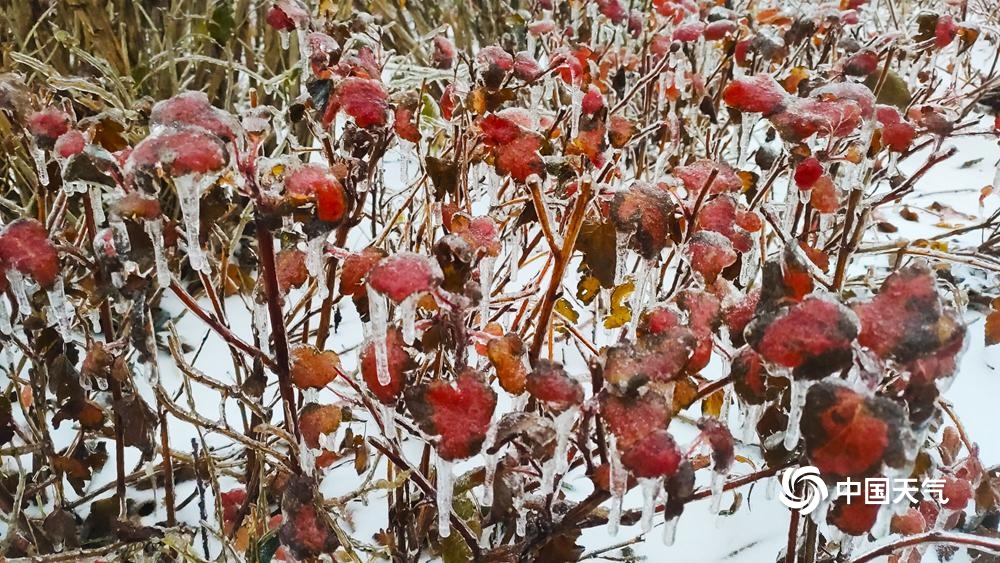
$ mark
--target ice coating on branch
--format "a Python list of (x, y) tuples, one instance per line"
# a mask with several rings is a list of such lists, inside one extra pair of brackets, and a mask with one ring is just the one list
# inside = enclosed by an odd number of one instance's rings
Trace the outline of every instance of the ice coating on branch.
[(440, 538), (445, 538), (449, 536), (451, 532), (451, 524), (450, 520), (454, 487), (454, 478), (452, 472), (452, 462), (437, 456), (436, 461), (436, 466), (437, 480), (436, 484), (438, 515), (438, 529)]
[(146, 220), (144, 223), (144, 229), (151, 240), (154, 254), (155, 271), (157, 278), (157, 283), (162, 287), (170, 286), (171, 276), (165, 253), (163, 226), (163, 222), (161, 218)]

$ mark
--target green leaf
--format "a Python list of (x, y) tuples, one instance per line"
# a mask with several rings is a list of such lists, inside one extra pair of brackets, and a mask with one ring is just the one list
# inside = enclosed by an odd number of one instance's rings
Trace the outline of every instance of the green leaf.
[(280, 542), (276, 531), (271, 531), (260, 539), (256, 546), (257, 550), (257, 556), (259, 563), (270, 563), (279, 547), (280, 547)]
[(231, 2), (227, 0), (222, 0), (216, 4), (212, 14), (208, 26), (208, 30), (209, 34), (218, 44), (223, 45), (227, 43), (235, 26)]
[[(875, 101), (879, 104), (892, 105), (904, 112), (911, 102), (912, 97), (906, 82), (896, 71), (889, 70), (882, 87)], [(866, 78), (865, 85), (874, 92), (876, 86), (879, 79), (879, 73), (875, 73)]]

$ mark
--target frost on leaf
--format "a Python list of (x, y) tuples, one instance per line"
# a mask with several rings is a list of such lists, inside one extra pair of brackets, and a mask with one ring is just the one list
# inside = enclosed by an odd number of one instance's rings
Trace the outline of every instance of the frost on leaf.
[(514, 60), (511, 54), (507, 52), (501, 47), (497, 45), (492, 45), (480, 49), (477, 55), (476, 60), (477, 65), (481, 71), (482, 80), (487, 87), (494, 90), (499, 88), (508, 71), (512, 70), (514, 64)]
[(418, 293), (431, 292), (439, 286), (443, 280), (443, 274), (437, 263), (425, 256), (409, 252), (403, 252), (386, 257), (379, 262), (368, 272), (368, 283), (376, 291), (387, 296), (397, 304), (403, 302), (406, 298)]
[(373, 247), (367, 247), (361, 251), (350, 255), (345, 258), (342, 265), (340, 287), (342, 293), (356, 297), (365, 296), (365, 281), (369, 273), (376, 264), (387, 255), (383, 250)]
[(661, 428), (653, 431), (640, 439), (624, 452), (621, 457), (622, 464), (631, 471), (636, 478), (646, 478), (669, 477), (676, 473), (682, 459), (682, 455), (673, 438), (666, 430)]
[(852, 344), (858, 333), (858, 324), (855, 316), (849, 308), (835, 301), (817, 297), (810, 297), (793, 306), (780, 310), (775, 314), (763, 314), (752, 322), (748, 329), (748, 343), (767, 361), (793, 370), (794, 378), (819, 379), (849, 366), (853, 358)]
[(883, 463), (894, 468), (901, 468), (906, 461), (902, 442), (904, 438), (904, 411), (898, 404), (886, 398), (863, 395), (841, 384), (830, 382), (819, 382), (809, 387), (801, 421), (801, 429), (809, 462), (818, 468), (827, 480), (838, 480), (871, 476), (880, 471)]
[(608, 348), (605, 354), (603, 377), (606, 382), (621, 389), (637, 389), (649, 381), (672, 381), (684, 371), (698, 343), (697, 338), (690, 329), (682, 327), (675, 327), (664, 332), (643, 337), (636, 343), (627, 342)]
[(657, 431), (666, 429), (670, 419), (671, 411), (664, 397), (659, 393), (651, 389), (642, 394), (630, 393), (622, 396), (605, 390), (599, 395), (600, 411), (602, 418), (608, 429), (616, 438), (619, 451), (627, 451), (650, 435)]
[(902, 116), (896, 108), (888, 105), (876, 105), (876, 112), (877, 119), (881, 125), (881, 142), (891, 150), (897, 152), (903, 152), (909, 149), (916, 135), (916, 130), (911, 124), (903, 120)]
[(308, 271), (306, 265), (306, 256), (305, 252), (293, 248), (283, 250), (276, 255), (276, 270), (279, 287), (284, 295), (292, 289), (300, 287), (308, 281)]
[(530, 175), (543, 176), (545, 172), (544, 163), (541, 156), (538, 152), (542, 145), (542, 137), (536, 133), (528, 132), (520, 132), (513, 140), (501, 146), (496, 147), (494, 164), (498, 173), (502, 175), (509, 175), (518, 182), (524, 183)]
[(331, 104), (325, 115), (331, 117), (335, 114), (337, 109), (341, 109), (350, 116), (358, 127), (365, 129), (386, 126), (389, 107), (388, 102), (388, 96), (380, 82), (374, 79), (357, 77), (349, 77), (342, 80), (337, 84)]
[(487, 355), (490, 362), (495, 369), (502, 388), (509, 393), (519, 395), (525, 391), (527, 380), (527, 371), (524, 360), (526, 352), (523, 342), (516, 332), (507, 334), (500, 338), (490, 340), (487, 345)]
[(733, 80), (723, 91), (723, 101), (728, 105), (742, 111), (761, 113), (767, 116), (781, 110), (788, 95), (782, 86), (769, 74), (758, 74), (751, 77)]
[(676, 300), (679, 308), (687, 314), (687, 326), (698, 340), (698, 344), (691, 356), (685, 369), (689, 373), (698, 373), (707, 366), (710, 360), (713, 347), (713, 334), (719, 327), (721, 319), (721, 304), (716, 297), (706, 291), (688, 289), (677, 293)]
[(695, 229), (717, 232), (729, 239), (735, 249), (740, 252), (749, 252), (754, 242), (753, 236), (749, 234), (758, 231), (762, 228), (763, 223), (759, 215), (749, 210), (732, 195), (728, 194), (722, 194), (711, 199), (704, 203), (697, 215), (695, 222)]
[[(306, 446), (312, 449), (322, 449), (322, 435), (333, 435), (339, 427), (342, 420), (342, 412), (339, 407), (332, 405), (323, 405), (316, 403), (308, 403), (298, 412), (298, 418), (302, 439)], [(317, 466), (325, 466), (334, 459), (332, 452), (324, 452), (317, 460)]]
[(301, 345), (292, 350), (292, 360), (290, 373), (293, 384), (302, 389), (312, 388), (319, 389), (324, 388), (335, 379), (339, 371), (340, 365), (339, 357), (335, 352), (328, 350), (322, 351), (310, 345)]
[(228, 162), (228, 153), (222, 143), (216, 136), (193, 129), (181, 129), (166, 131), (149, 136), (136, 145), (128, 158), (133, 170), (154, 176), (156, 168), (161, 168), (167, 175), (175, 178), (189, 175), (200, 176), (220, 171)]
[(496, 406), (497, 394), (485, 383), (482, 375), (474, 370), (466, 369), (456, 379), (454, 384), (441, 379), (407, 388), (405, 392), (406, 405), (423, 431), (435, 437), (438, 455), (445, 460), (465, 459), (479, 452), (484, 441)]
[(542, 359), (538, 361), (534, 369), (527, 377), (527, 390), (531, 396), (555, 412), (562, 412), (583, 402), (584, 394), (581, 384), (575, 379), (568, 375), (561, 364)]
[(51, 242), (44, 226), (34, 219), (19, 219), (6, 226), (0, 233), (0, 277), (5, 269), (13, 269), (22, 274), (31, 276), (42, 287), (50, 287), (55, 283), (60, 271), (58, 252)]
[(879, 292), (871, 301), (855, 303), (854, 308), (861, 322), (861, 331), (858, 337), (859, 342), (870, 349), (881, 358), (891, 358), (901, 363), (906, 363), (931, 354), (957, 339), (961, 340), (965, 331), (964, 326), (954, 313), (944, 310), (936, 288), (935, 278), (926, 262), (917, 262), (890, 275), (883, 283)]
[(332, 226), (342, 222), (350, 210), (352, 203), (345, 189), (331, 171), (324, 166), (316, 164), (307, 164), (294, 168), (284, 179), (285, 190), (291, 203), (296, 204), (311, 202), (315, 204), (317, 216), (321, 221), (328, 223)]
[(29, 130), (33, 136), (38, 147), (44, 149), (51, 149), (58, 138), (70, 130), (70, 117), (64, 112), (54, 107), (49, 107), (31, 114), (28, 119), (27, 124)]
[(693, 270), (701, 275), (707, 284), (712, 284), (722, 272), (737, 261), (738, 255), (729, 239), (722, 235), (713, 231), (697, 231), (686, 246), (686, 252)]
[(859, 498), (854, 498), (852, 503), (850, 497), (842, 497), (835, 499), (827, 516), (828, 522), (847, 534), (855, 536), (862, 536), (867, 534), (874, 525), (881, 507), (880, 503), (868, 502), (862, 502)]
[(289, 477), (282, 496), (281, 504), (283, 519), (278, 534), (281, 544), (288, 548), (295, 557), (301, 559), (313, 558), (323, 554), (332, 554), (340, 545), (330, 523), (329, 518), (321, 509), (324, 504), (313, 480), (309, 477), (298, 475)]
[(153, 107), (150, 114), (150, 124), (180, 128), (187, 127), (197, 127), (211, 133), (226, 142), (234, 140), (237, 135), (236, 130), (238, 126), (234, 118), (226, 112), (211, 105), (205, 93), (197, 91), (189, 91), (156, 103)]
[(67, 159), (82, 152), (86, 145), (86, 139), (81, 132), (74, 130), (70, 130), (59, 137), (55, 142), (53, 149), (57, 157)]
[(705, 159), (701, 159), (690, 164), (676, 167), (673, 171), (673, 175), (680, 179), (688, 193), (687, 206), (693, 204), (697, 197), (705, 188), (713, 171), (717, 171), (714, 179), (708, 188), (709, 194), (714, 194), (738, 192), (743, 186), (743, 182), (732, 167), (725, 163)]
[(387, 364), (390, 383), (383, 385), (379, 380), (376, 358), (375, 342), (367, 342), (360, 356), (360, 368), (362, 376), (369, 390), (384, 404), (394, 404), (402, 392), (406, 381), (408, 372), (414, 367), (414, 362), (404, 347), (403, 339), (400, 330), (394, 327), (388, 327), (385, 338)]
[(796, 186), (800, 189), (809, 189), (813, 186), (823, 173), (824, 169), (821, 163), (814, 157), (808, 157), (798, 164), (794, 170), (794, 179)]
[(777, 398), (777, 392), (787, 386), (785, 378), (778, 378), (771, 375), (767, 367), (761, 360), (760, 356), (750, 347), (746, 346), (738, 351), (732, 359), (730, 375), (733, 382), (734, 392), (746, 403), (752, 405), (758, 405)]
[(490, 256), (494, 257), (498, 255), (501, 247), (499, 237), (499, 230), (495, 221), (489, 216), (472, 217), (464, 213), (457, 213), (452, 216), (449, 227), (450, 232), (459, 236), (465, 240), (473, 250), (481, 256)]
[(667, 191), (659, 187), (644, 183), (636, 183), (628, 189), (616, 193), (611, 204), (611, 219), (619, 233), (627, 234), (631, 233), (629, 244), (646, 259), (652, 259), (659, 255), (662, 250), (671, 244), (674, 232), (678, 229), (675, 214), (677, 207)]

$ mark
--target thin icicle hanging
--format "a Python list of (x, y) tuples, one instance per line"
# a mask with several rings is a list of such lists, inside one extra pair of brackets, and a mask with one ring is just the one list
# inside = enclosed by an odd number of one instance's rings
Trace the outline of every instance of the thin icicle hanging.
[(6, 273), (10, 288), (13, 294), (19, 310), (20, 315), (25, 315), (32, 310), (30, 303), (27, 283), (20, 271), (13, 268), (9, 268)]
[(374, 344), (377, 374), (379, 383), (384, 386), (389, 385), (391, 381), (388, 363), (388, 354), (386, 338), (388, 321), (386, 298), (375, 290), (369, 283), (366, 287), (369, 304), (369, 334)]
[(0, 294), (0, 334), (9, 335), (12, 333), (12, 328), (10, 316), (10, 312), (8, 308), (7, 300)]
[(47, 158), (46, 153), (43, 149), (33, 146), (30, 151), (36, 167), (36, 171), (39, 183), (43, 187), (49, 185), (49, 177), (47, 167)]
[(487, 432), (482, 449), (482, 453), (484, 460), (484, 492), (482, 502), (484, 506), (492, 506), (493, 502), (493, 490), (497, 461), (497, 453), (488, 453), (495, 443), (498, 428), (495, 421), (490, 426)]
[(579, 407), (571, 407), (557, 416), (555, 420), (556, 442), (555, 458), (556, 462), (555, 469), (557, 473), (562, 474), (566, 472), (568, 468), (568, 461), (567, 457), (570, 439), (573, 427), (577, 419), (579, 412)]
[(453, 485), (452, 462), (437, 456), (436, 464), (437, 480), (436, 486), (438, 515), (438, 526), (439, 536), (442, 538), (449, 537), (451, 530), (451, 524), (450, 519), (453, 494)]
[(412, 344), (416, 337), (416, 328), (417, 306), (420, 296), (419, 294), (415, 294), (408, 297), (401, 302), (397, 309), (400, 319), (402, 327), (402, 338), (406, 344)]
[(327, 239), (327, 235), (321, 235), (321, 236), (310, 239), (306, 245), (306, 268), (309, 274), (316, 280), (317, 288), (317, 298), (322, 299), (326, 298), (328, 294), (327, 281), (326, 281), (325, 252)]
[(640, 484), (643, 496), (643, 502), (640, 522), (643, 533), (649, 532), (652, 528), (656, 502), (663, 486), (663, 482), (662, 478), (650, 479), (646, 478), (640, 480)]
[(176, 188), (184, 222), (188, 256), (191, 267), (195, 270), (207, 274), (211, 272), (207, 257), (200, 244), (200, 197), (203, 190), (211, 185), (214, 179), (210, 179), (206, 183), (205, 178), (194, 175), (186, 175), (174, 178), (174, 184)]
[(90, 185), (88, 192), (88, 196), (90, 200), (93, 211), (95, 221), (97, 225), (101, 225), (106, 221), (106, 217), (103, 206), (101, 189), (100, 185)]
[(721, 507), (724, 490), (724, 486), (726, 481), (726, 477), (725, 473), (713, 470), (710, 481), (710, 489), (711, 493), (710, 502), (710, 510), (713, 514), (717, 514)]
[(47, 290), (49, 305), (47, 319), (50, 323), (55, 325), (60, 335), (64, 340), (68, 340), (71, 335), (73, 312), (72, 304), (68, 300), (64, 288), (64, 283), (62, 277), (57, 277), (51, 289)]
[(479, 268), (482, 297), (479, 304), (480, 325), (484, 330), (490, 319), (490, 294), (493, 283), (494, 269), (496, 257), (486, 256), (480, 260)]
[(254, 329), (259, 338), (259, 347), (264, 354), (270, 354), (270, 348), (269, 313), (267, 307), (267, 303), (263, 300), (254, 299), (253, 303), (252, 320)]
[(790, 410), (788, 416), (788, 425), (785, 432), (783, 443), (786, 450), (792, 451), (798, 443), (801, 434), (800, 427), (800, 422), (804, 405), (809, 387), (807, 383), (790, 378), (790, 387), (791, 393)]
[(157, 282), (161, 287), (166, 287), (170, 285), (171, 277), (165, 253), (165, 248), (163, 232), (163, 223), (161, 218), (144, 221), (144, 228), (152, 242)]
[(678, 522), (679, 518), (675, 516), (671, 517), (665, 519), (662, 539), (664, 546), (672, 546), (675, 541)]
[(612, 497), (610, 511), (608, 521), (608, 534), (615, 537), (618, 533), (622, 514), (622, 508), (623, 498), (627, 489), (627, 473), (622, 463), (617, 447), (616, 439), (614, 435), (610, 435), (608, 441), (608, 453), (610, 465), (609, 486)]

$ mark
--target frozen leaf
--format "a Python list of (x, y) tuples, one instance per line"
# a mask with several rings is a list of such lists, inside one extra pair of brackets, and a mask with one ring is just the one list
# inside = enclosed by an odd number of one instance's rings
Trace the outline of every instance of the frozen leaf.
[(497, 147), (494, 164), (498, 173), (502, 175), (509, 175), (517, 181), (522, 183), (526, 181), (529, 176), (534, 175), (544, 176), (545, 170), (541, 155), (538, 152), (542, 145), (542, 139), (540, 135), (529, 132), (521, 132), (510, 142)]
[(454, 43), (449, 39), (443, 35), (435, 35), (433, 42), (432, 63), (435, 68), (442, 69), (450, 69), (454, 65), (454, 61), (456, 57), (456, 51)]
[(735, 461), (735, 446), (733, 437), (728, 428), (716, 418), (702, 417), (697, 423), (702, 438), (707, 441), (712, 452), (713, 471), (724, 474), (728, 472)]
[(301, 389), (313, 388), (318, 389), (324, 388), (336, 378), (339, 372), (340, 362), (338, 355), (334, 351), (326, 350), (322, 351), (310, 345), (300, 345), (292, 350), (292, 360), (290, 372), (292, 383)]
[(669, 381), (674, 379), (684, 371), (698, 343), (695, 335), (688, 328), (676, 327), (659, 334), (643, 337), (638, 344), (626, 343), (610, 347), (606, 350), (603, 375), (606, 382), (623, 389), (636, 389), (649, 381)]
[(408, 252), (403, 252), (386, 257), (378, 262), (368, 273), (368, 283), (376, 291), (387, 296), (395, 303), (400, 303), (412, 295), (419, 293), (434, 291), (443, 281), (443, 274), (437, 263), (425, 256)]
[(695, 229), (700, 230), (713, 231), (721, 234), (728, 238), (736, 250), (742, 253), (750, 250), (754, 242), (751, 232), (759, 231), (763, 225), (762, 221), (756, 213), (748, 210), (732, 194), (721, 194), (710, 199), (702, 206), (695, 219)]
[(620, 115), (612, 115), (608, 121), (608, 138), (612, 147), (617, 148), (622, 148), (627, 145), (638, 131), (636, 125), (630, 120)]
[(469, 246), (481, 256), (497, 256), (500, 251), (499, 231), (496, 222), (489, 216), (472, 217), (464, 213), (457, 213), (452, 216), (449, 229), (452, 233), (456, 234), (465, 240)]
[(178, 129), (165, 131), (145, 138), (133, 149), (129, 156), (129, 165), (151, 176), (159, 166), (170, 176), (175, 178), (190, 175), (202, 175), (220, 171), (228, 162), (228, 153), (218, 137), (195, 129)]
[[(385, 126), (387, 122), (388, 104), (388, 96), (383, 86), (378, 80), (358, 77), (347, 77), (336, 84), (333, 102), (337, 109), (341, 109), (354, 119), (355, 124), (362, 129)], [(330, 108), (326, 114), (330, 114)]]
[(593, 220), (585, 220), (580, 232), (575, 248), (583, 254), (582, 262), (589, 270), (592, 276), (597, 279), (602, 287), (609, 288), (614, 287), (617, 268), (617, 235), (615, 227), (610, 221), (597, 222)]
[(840, 208), (840, 199), (839, 190), (831, 178), (828, 174), (822, 174), (812, 186), (812, 191), (810, 195), (810, 203), (814, 209), (821, 213), (834, 213)]
[(488, 359), (495, 369), (502, 388), (509, 393), (516, 395), (522, 394), (526, 390), (527, 372), (524, 361), (526, 350), (521, 339), (517, 334), (512, 332), (507, 334), (500, 338), (490, 340), (487, 345), (487, 351)]
[(154, 450), (154, 431), (158, 423), (158, 418), (141, 397), (134, 395), (130, 395), (114, 402), (113, 409), (119, 419), (128, 422), (124, 427), (123, 440), (124, 445), (135, 447), (141, 450), (145, 456), (151, 456)]
[(57, 157), (65, 159), (80, 153), (84, 150), (86, 143), (86, 139), (81, 132), (74, 130), (70, 130), (59, 137), (55, 142), (53, 149)]
[(384, 404), (394, 404), (402, 392), (407, 379), (408, 372), (414, 367), (414, 363), (404, 346), (401, 332), (395, 327), (388, 327), (385, 338), (388, 372), (390, 377), (389, 383), (384, 385), (379, 381), (375, 349), (376, 343), (368, 342), (361, 353), (360, 368), (362, 376), (369, 390)]
[(701, 37), (702, 33), (706, 26), (705, 24), (699, 21), (692, 21), (679, 26), (672, 32), (672, 38), (674, 41), (685, 42), (691, 42), (696, 41)]
[(827, 479), (838, 480), (871, 476), (880, 471), (883, 464), (896, 468), (902, 467), (906, 460), (903, 446), (905, 417), (903, 410), (897, 403), (882, 397), (867, 397), (841, 384), (830, 382), (819, 382), (809, 387), (801, 421), (802, 436), (805, 440), (806, 454), (811, 464), (817, 467)]
[(739, 345), (745, 342), (744, 333), (746, 327), (754, 317), (761, 296), (760, 289), (755, 289), (744, 295), (738, 296), (736, 301), (724, 302), (723, 315), (723, 322), (729, 330), (730, 338), (734, 345)]
[(721, 304), (716, 297), (705, 291), (687, 289), (678, 293), (676, 299), (679, 308), (687, 314), (687, 326), (698, 340), (698, 344), (691, 356), (685, 369), (689, 373), (697, 373), (706, 367), (710, 360), (713, 347), (713, 333), (718, 329), (721, 319)]
[(621, 459), (622, 463), (636, 478), (648, 478), (669, 477), (676, 473), (682, 459), (682, 455), (673, 438), (666, 430), (661, 428), (652, 431), (623, 452)]
[(136, 219), (154, 219), (161, 216), (162, 212), (159, 200), (156, 198), (145, 194), (139, 191), (132, 191), (127, 193), (121, 198), (114, 202), (112, 206), (112, 212), (123, 218)]
[(42, 110), (35, 112), (28, 117), (27, 124), (29, 130), (33, 136), (38, 147), (44, 149), (51, 149), (58, 138), (70, 130), (70, 116), (56, 107), (49, 107)]
[(340, 287), (343, 294), (357, 297), (365, 295), (365, 282), (369, 273), (375, 265), (385, 257), (386, 253), (380, 249), (373, 247), (367, 247), (361, 251), (350, 255), (345, 258), (342, 266)]
[(733, 382), (734, 392), (746, 403), (752, 405), (759, 405), (769, 400), (777, 399), (776, 392), (785, 386), (785, 379), (772, 376), (767, 367), (761, 360), (759, 355), (749, 347), (742, 347), (732, 359), (730, 375)]
[(192, 127), (200, 128), (228, 142), (236, 138), (238, 125), (233, 117), (226, 112), (211, 105), (206, 94), (199, 91), (188, 91), (154, 104), (150, 114), (150, 124), (177, 128)]
[(513, 73), (518, 79), (529, 83), (534, 81), (541, 76), (543, 70), (536, 60), (526, 52), (519, 52), (515, 54), (513, 65)]
[(631, 247), (635, 249), (646, 259), (652, 259), (659, 255), (662, 250), (671, 244), (672, 235), (677, 227), (677, 221), (674, 215), (678, 208), (667, 191), (659, 187), (643, 183), (637, 183), (628, 189), (616, 193), (611, 204), (611, 219), (619, 233), (633, 233), (629, 242)]
[(640, 335), (654, 335), (664, 333), (669, 330), (680, 326), (681, 324), (679, 312), (667, 307), (656, 307), (645, 312), (637, 329)]
[(728, 105), (742, 111), (762, 113), (766, 116), (781, 110), (788, 95), (782, 86), (769, 74), (758, 74), (751, 77), (733, 80), (723, 91), (723, 101)]
[(926, 530), (926, 522), (919, 509), (913, 507), (909, 507), (901, 514), (893, 514), (890, 524), (890, 531), (905, 536), (915, 535)]
[(309, 274), (306, 265), (306, 256), (305, 252), (293, 248), (289, 248), (279, 252), (276, 257), (276, 271), (279, 286), (283, 294), (287, 294), (291, 289), (303, 286), (309, 279)]
[(698, 194), (702, 192), (713, 172), (718, 171), (709, 189), (710, 194), (738, 192), (743, 188), (743, 181), (728, 164), (705, 159), (701, 159), (690, 164), (674, 168), (673, 175), (681, 180), (689, 195), (690, 203), (693, 203)]
[(609, 431), (615, 435), (619, 451), (628, 451), (635, 445), (640, 443), (648, 436), (667, 427), (671, 415), (669, 406), (663, 396), (650, 388), (644, 394), (633, 393), (622, 396), (603, 390), (599, 397), (601, 415)]
[(714, 21), (708, 24), (703, 31), (704, 38), (708, 41), (717, 41), (722, 40), (736, 33), (739, 27), (737, 23), (733, 21), (724, 19)]
[(283, 518), (278, 534), (282, 545), (288, 548), (293, 556), (299, 559), (314, 558), (322, 554), (332, 554), (339, 546), (339, 542), (328, 520), (329, 516), (319, 509), (323, 504), (315, 483), (310, 477), (299, 475), (289, 477), (282, 495), (281, 505)]
[(721, 234), (711, 231), (698, 231), (691, 238), (686, 247), (686, 253), (690, 260), (691, 268), (702, 276), (707, 284), (713, 283), (721, 272), (736, 262), (738, 256), (730, 240)]
[(339, 407), (332, 405), (323, 405), (316, 403), (307, 403), (299, 412), (298, 417), (300, 429), (304, 443), (310, 448), (317, 449), (321, 447), (321, 435), (333, 435), (339, 427), (342, 420), (342, 413)]
[(796, 186), (800, 189), (808, 189), (813, 187), (813, 186), (823, 173), (824, 169), (821, 163), (814, 157), (808, 157), (801, 162), (795, 167), (794, 174), (794, 179)]
[(905, 363), (933, 353), (965, 333), (964, 325), (954, 314), (943, 309), (936, 287), (935, 278), (926, 262), (918, 262), (891, 274), (884, 282), (879, 292), (871, 301), (855, 303), (854, 308), (861, 322), (861, 332), (858, 337), (859, 342), (883, 358), (892, 358), (900, 362)]
[(345, 189), (329, 169), (322, 165), (316, 164), (307, 164), (296, 167), (288, 173), (284, 180), (284, 187), (290, 201), (296, 204), (308, 201), (315, 203), (317, 216), (321, 221), (336, 225), (342, 222), (350, 210), (352, 203)]
[(615, 26), (625, 21), (628, 14), (625, 7), (620, 0), (596, 0), (599, 12), (610, 20)]
[(421, 135), (417, 123), (420, 100), (416, 95), (408, 95), (395, 104), (394, 110), (393, 129), (397, 136), (413, 143), (419, 142)]
[(844, 73), (848, 75), (863, 77), (873, 74), (879, 68), (879, 59), (877, 54), (873, 50), (866, 49), (857, 52), (847, 57), (841, 61)]
[(507, 52), (501, 47), (497, 45), (492, 45), (480, 49), (476, 57), (476, 61), (481, 71), (484, 84), (490, 89), (495, 89), (499, 88), (507, 73), (513, 68), (514, 60), (511, 54)]
[(855, 536), (862, 536), (867, 534), (874, 525), (881, 507), (880, 503), (863, 502), (858, 498), (851, 499), (851, 497), (840, 497), (835, 500), (827, 517), (828, 522), (847, 534)]
[(471, 369), (467, 369), (456, 378), (454, 385), (441, 379), (407, 388), (405, 393), (407, 407), (423, 431), (436, 437), (436, 446), (439, 457), (447, 460), (465, 459), (479, 452), (488, 431), (497, 400), (496, 393), (484, 382), (481, 374)]
[(34, 219), (18, 219), (6, 226), (0, 233), (0, 276), (3, 270), (12, 268), (23, 274), (31, 276), (42, 287), (50, 287), (55, 283), (60, 271), (58, 252), (51, 242), (44, 226)]
[(537, 362), (534, 370), (527, 377), (527, 390), (532, 397), (556, 412), (562, 412), (571, 407), (581, 404), (584, 398), (583, 388), (577, 380), (568, 375), (561, 364), (542, 359)]
[(993, 310), (987, 315), (985, 323), (985, 345), (990, 346), (1000, 344), (1000, 298), (993, 300)]
[(800, 303), (771, 315), (765, 314), (753, 321), (748, 329), (748, 341), (765, 360), (794, 370), (795, 378), (818, 379), (849, 366), (853, 358), (852, 343), (859, 333), (857, 318), (849, 308), (835, 301), (817, 297), (808, 297)]

